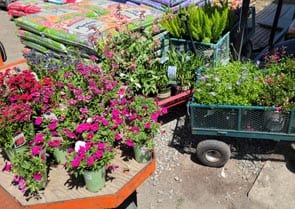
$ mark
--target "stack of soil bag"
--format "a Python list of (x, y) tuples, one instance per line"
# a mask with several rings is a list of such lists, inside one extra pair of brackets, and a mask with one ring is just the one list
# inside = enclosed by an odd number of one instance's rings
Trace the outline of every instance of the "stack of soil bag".
[[(98, 36), (102, 38), (112, 31), (119, 30), (127, 25), (130, 28), (135, 29), (141, 27), (147, 27), (151, 26), (155, 18), (160, 17), (163, 13), (162, 11), (143, 5), (131, 5), (124, 3), (119, 3), (115, 1), (103, 0), (84, 0), (84, 1), (70, 4), (58, 5), (44, 9), (38, 13), (16, 18), (14, 21), (19, 28), (18, 35), (21, 39), (22, 42), (27, 48), (36, 50), (43, 53), (54, 52), (55, 56), (58, 57), (63, 54), (66, 54), (78, 49), (84, 56), (96, 55), (95, 44), (92, 39), (93, 35)], [(159, 33), (157, 37), (162, 37)]]
[(168, 11), (166, 10), (170, 9), (175, 12), (182, 8), (189, 6), (191, 4), (193, 4), (201, 6), (205, 4), (205, 2), (212, 2), (209, 0), (130, 0), (127, 2), (134, 3), (141, 5), (146, 5), (164, 11)]

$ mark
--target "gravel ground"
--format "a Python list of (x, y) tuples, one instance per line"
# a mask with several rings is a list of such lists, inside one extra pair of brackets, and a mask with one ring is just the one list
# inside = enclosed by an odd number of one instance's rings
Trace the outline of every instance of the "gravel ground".
[(247, 195), (264, 164), (271, 156), (270, 154), (274, 152), (275, 142), (269, 141), (244, 139), (228, 140), (231, 145), (232, 156), (228, 163), (222, 168), (211, 168), (201, 165), (196, 158), (194, 153), (196, 144), (201, 138), (192, 135), (190, 131), (189, 118), (186, 114), (186, 107), (182, 106), (171, 110), (169, 114), (163, 118), (162, 132), (156, 139), (155, 155), (157, 164), (155, 173), (138, 188), (137, 193), (138, 209), (186, 209), (190, 208), (211, 209), (221, 208), (232, 209), (236, 208), (243, 209), (256, 208), (256, 204), (252, 203), (248, 200)]

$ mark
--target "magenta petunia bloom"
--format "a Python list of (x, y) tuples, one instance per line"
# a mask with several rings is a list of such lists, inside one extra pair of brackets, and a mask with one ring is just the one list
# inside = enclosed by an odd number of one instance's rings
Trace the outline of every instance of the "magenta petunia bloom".
[(99, 143), (98, 144), (98, 149), (103, 150), (104, 150), (106, 146), (105, 147), (105, 143), (101, 142)]
[(158, 120), (159, 114), (158, 112), (154, 112), (153, 114), (152, 112), (151, 119), (155, 122), (159, 121)]
[(91, 128), (89, 123), (83, 123), (79, 124), (75, 130), (77, 133), (81, 133), (90, 129)]
[(122, 136), (118, 133), (116, 133), (115, 138), (117, 140), (121, 140), (122, 138)]
[(6, 162), (4, 168), (1, 170), (5, 172), (10, 172), (12, 167), (12, 164), (10, 162)]
[(72, 167), (75, 168), (79, 167), (80, 163), (80, 158), (76, 157), (72, 162)]
[(39, 155), (41, 150), (42, 150), (42, 146), (36, 146), (32, 147), (32, 155), (35, 156)]
[(40, 173), (34, 173), (33, 176), (34, 180), (39, 181), (42, 179), (42, 174)]
[(40, 125), (41, 125), (43, 121), (42, 117), (37, 117), (34, 123), (34, 124), (39, 126)]
[(93, 157), (89, 157), (87, 161), (87, 166), (89, 167), (93, 166), (94, 162), (94, 158)]
[(151, 123), (149, 122), (147, 122), (144, 127), (146, 129), (150, 129), (151, 125)]
[(53, 131), (54, 130), (57, 128), (57, 123), (55, 121), (51, 123), (48, 125), (49, 130)]
[(94, 158), (97, 159), (101, 159), (103, 155), (103, 151), (101, 150), (96, 150), (98, 151), (94, 154)]
[(112, 117), (115, 118), (119, 116), (120, 115), (120, 111), (118, 109), (114, 109), (113, 111), (112, 109)]
[(162, 108), (162, 113), (165, 114), (169, 113), (168, 112), (168, 109), (165, 107)]
[(48, 145), (51, 147), (56, 147), (60, 146), (62, 141), (58, 139), (54, 140), (52, 140), (48, 142)]
[(103, 125), (106, 126), (109, 124), (108, 120), (107, 119), (103, 119), (102, 122)]
[(136, 119), (137, 118), (136, 115), (131, 115), (127, 118), (132, 121)]
[(35, 144), (43, 143), (44, 141), (43, 133), (38, 133), (35, 138), (34, 141)]
[(134, 142), (130, 139), (129, 138), (126, 142), (126, 145), (130, 147), (133, 147), (134, 146)]
[(95, 124), (91, 124), (91, 129), (90, 127), (91, 131), (96, 132), (99, 128), (99, 127), (98, 123), (93, 123)]

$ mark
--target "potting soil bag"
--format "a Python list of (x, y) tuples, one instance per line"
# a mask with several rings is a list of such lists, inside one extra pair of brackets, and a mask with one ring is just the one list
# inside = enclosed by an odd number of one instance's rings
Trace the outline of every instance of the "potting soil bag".
[(174, 6), (181, 3), (185, 1), (186, 0), (153, 0), (156, 2), (163, 4), (167, 6)]
[(8, 15), (15, 17), (21, 17), (27, 15), (25, 12), (17, 10), (8, 10)]
[(35, 34), (28, 31), (22, 30), (20, 30), (22, 29), (18, 30), (18, 36), (25, 40), (30, 41), (32, 42), (40, 45), (47, 48), (58, 52), (67, 53), (67, 51), (66, 47), (62, 44), (51, 39)]
[(33, 49), (43, 53), (49, 53), (50, 51), (49, 49), (45, 47), (35, 43), (21, 38), (21, 43), (27, 47), (31, 49)]
[(40, 23), (46, 19), (43, 18), (38, 16), (33, 18), (26, 18), (26, 15), (25, 17), (21, 17), (14, 20), (14, 21), (18, 27), (19, 27), (26, 30), (39, 34), (45, 29), (45, 26)]

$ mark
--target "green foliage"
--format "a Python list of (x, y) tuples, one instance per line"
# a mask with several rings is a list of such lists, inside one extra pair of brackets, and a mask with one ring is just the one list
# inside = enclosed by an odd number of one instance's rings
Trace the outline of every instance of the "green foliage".
[(263, 93), (263, 73), (256, 66), (251, 63), (234, 62), (227, 65), (213, 68), (204, 69), (202, 72), (198, 73), (198, 79), (195, 85), (195, 89), (194, 98), (196, 103), (205, 104), (216, 104), (239, 105), (255, 105)]
[(187, 17), (188, 25), (192, 33), (194, 40), (201, 42), (209, 43), (217, 41), (227, 28), (229, 21), (229, 15), (230, 9), (227, 4), (220, 6), (208, 4), (203, 7), (197, 7), (194, 5), (192, 5), (187, 8), (179, 10), (178, 12), (174, 14), (169, 10), (162, 18), (160, 22), (164, 28), (168, 31), (171, 36), (177, 38), (184, 38), (188, 39), (189, 32), (187, 30), (182, 17), (185, 16)]
[(188, 51), (189, 52), (180, 51), (176, 51), (174, 48), (167, 53), (168, 59), (168, 60), (165, 65), (172, 66), (176, 66), (177, 68), (176, 77), (177, 81), (180, 85), (185, 86), (191, 87), (194, 85), (196, 77), (196, 71), (197, 69), (205, 64), (205, 59), (202, 57), (194, 54)]

